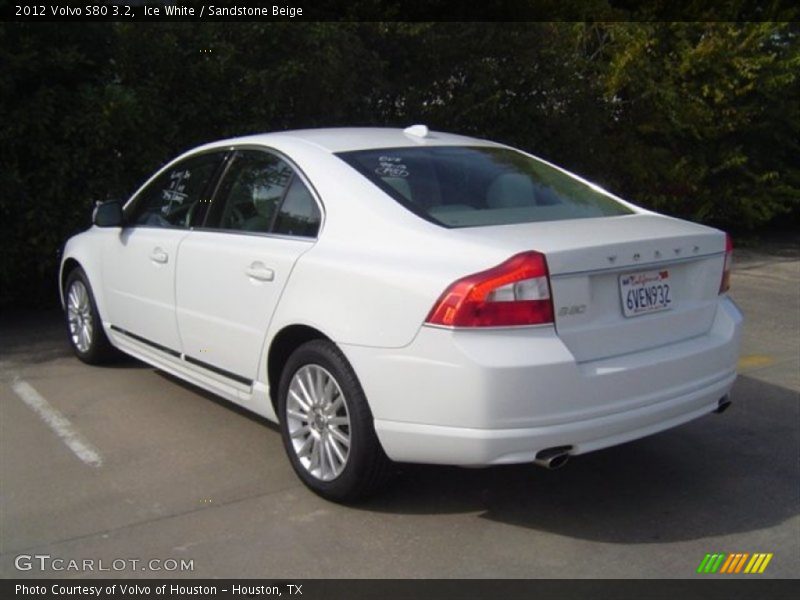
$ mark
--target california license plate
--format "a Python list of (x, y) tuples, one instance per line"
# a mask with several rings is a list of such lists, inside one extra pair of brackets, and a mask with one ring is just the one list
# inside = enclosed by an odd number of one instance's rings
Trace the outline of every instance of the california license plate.
[(622, 306), (625, 317), (633, 317), (649, 313), (671, 309), (674, 300), (670, 282), (670, 274), (668, 269), (624, 274), (619, 277), (619, 284)]

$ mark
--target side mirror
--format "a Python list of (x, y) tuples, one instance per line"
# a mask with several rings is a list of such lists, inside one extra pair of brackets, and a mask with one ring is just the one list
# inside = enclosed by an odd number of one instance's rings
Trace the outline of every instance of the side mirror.
[(122, 203), (116, 200), (106, 202), (98, 203), (94, 210), (92, 220), (94, 224), (99, 227), (120, 227), (123, 223)]

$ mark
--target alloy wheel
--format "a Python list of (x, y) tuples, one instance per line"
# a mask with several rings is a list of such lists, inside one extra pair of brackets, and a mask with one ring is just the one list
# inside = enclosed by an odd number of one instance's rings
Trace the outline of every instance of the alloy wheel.
[(82, 281), (76, 280), (70, 285), (67, 296), (67, 315), (71, 340), (79, 352), (84, 353), (88, 352), (91, 346), (93, 331), (93, 320), (89, 293)]
[(339, 477), (347, 464), (350, 453), (351, 439), (351, 422), (346, 399), (338, 383), (328, 370), (316, 364), (308, 364), (297, 370), (289, 385), (286, 401), (286, 422), (292, 447), (298, 460), (308, 473), (322, 481), (331, 481)]

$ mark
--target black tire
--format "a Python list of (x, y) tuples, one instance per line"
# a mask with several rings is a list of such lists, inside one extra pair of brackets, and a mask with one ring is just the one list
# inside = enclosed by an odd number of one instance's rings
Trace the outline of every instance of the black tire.
[[(111, 345), (105, 333), (96, 305), (91, 287), (85, 273), (80, 267), (76, 267), (69, 274), (64, 285), (65, 311), (65, 320), (69, 342), (76, 356), (85, 363), (93, 365), (104, 364), (116, 359), (119, 355), (118, 351)], [(75, 338), (71, 329), (69, 312), (68, 308), (70, 300), (69, 295), (75, 283), (81, 284), (87, 293), (89, 306), (88, 316), (91, 326), (91, 332), (88, 338), (88, 344), (87, 348), (81, 348)]]
[[(279, 387), (278, 410), (283, 443), (293, 469), (306, 486), (318, 495), (332, 501), (346, 503), (364, 499), (375, 493), (389, 481), (393, 470), (392, 462), (385, 454), (375, 433), (372, 414), (363, 391), (355, 373), (347, 360), (338, 348), (330, 341), (319, 339), (304, 343), (292, 353), (282, 372)], [(331, 480), (325, 481), (314, 475), (303, 465), (290, 435), (287, 409), (290, 386), (295, 375), (305, 367), (322, 367), (338, 383), (349, 418), (348, 430), (350, 439), (349, 454), (340, 474)], [(311, 421), (299, 420), (307, 423), (311, 427)]]

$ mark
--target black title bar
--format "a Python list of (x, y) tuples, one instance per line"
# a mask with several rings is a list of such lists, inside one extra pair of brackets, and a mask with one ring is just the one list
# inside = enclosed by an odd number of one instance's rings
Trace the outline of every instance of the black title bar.
[(479, 2), (456, 0), (219, 0), (164, 0), (64, 1), (12, 1), (2, 4), (2, 20), (7, 21), (30, 22), (62, 22), (245, 21), (795, 21), (800, 14), (797, 3), (785, 0), (653, 0), (649, 2), (637, 2), (633, 0), (498, 0)]

